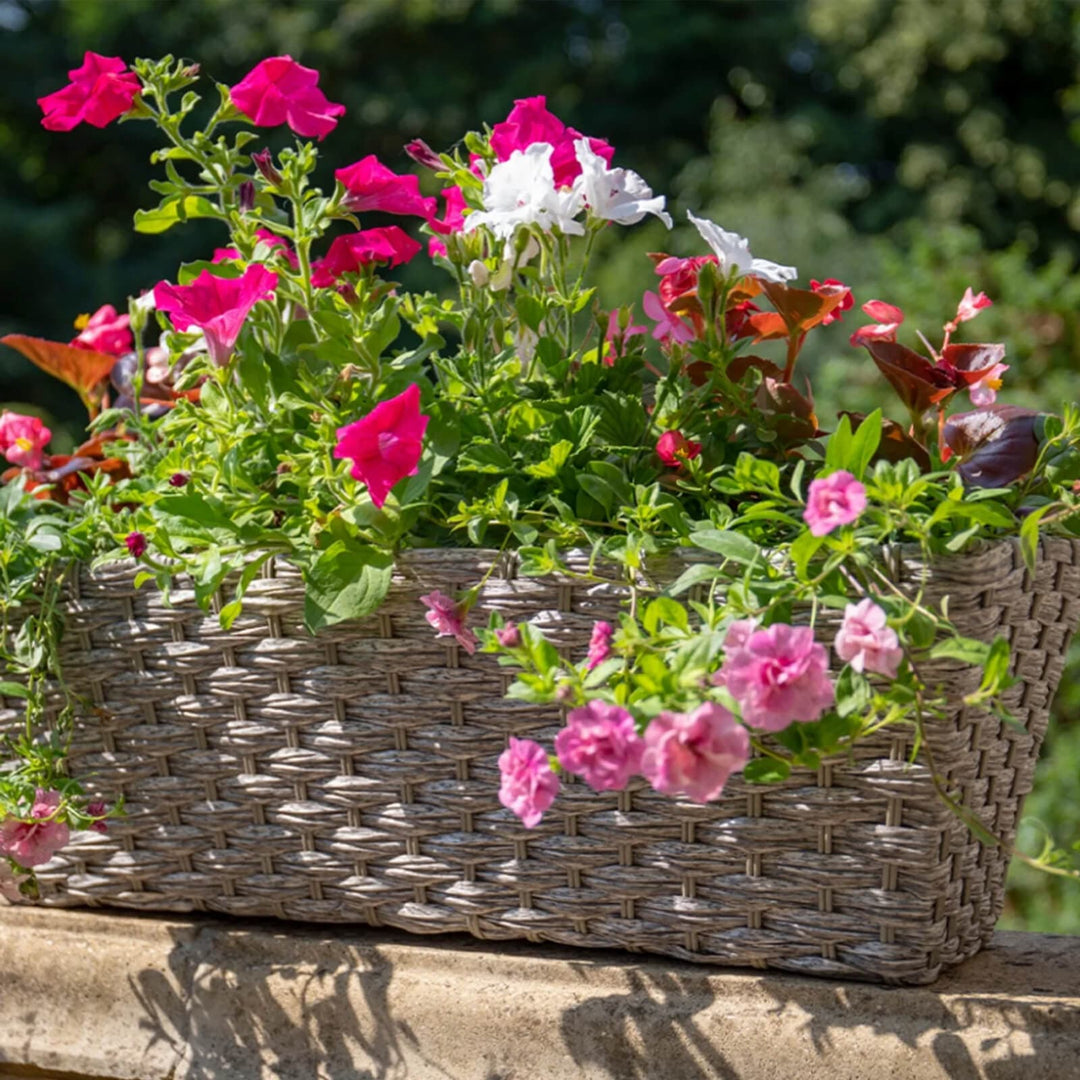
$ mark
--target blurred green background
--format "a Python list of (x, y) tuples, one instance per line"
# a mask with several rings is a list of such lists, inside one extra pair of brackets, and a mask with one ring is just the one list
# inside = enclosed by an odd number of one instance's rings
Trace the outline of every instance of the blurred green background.
[[(968, 284), (995, 300), (965, 338), (1008, 342), (1007, 400), (1052, 407), (1080, 398), (1080, 274), (1080, 6), (1068, 0), (191, 0), (0, 0), (0, 329), (69, 341), (74, 317), (170, 278), (180, 260), (203, 257), (224, 239), (211, 223), (196, 223), (155, 238), (132, 232), (132, 211), (157, 201), (145, 185), (157, 175), (147, 158), (158, 142), (148, 124), (50, 133), (42, 129), (36, 99), (60, 87), (87, 49), (124, 58), (173, 54), (199, 61), (207, 75), (231, 85), (264, 56), (286, 53), (321, 72), (321, 87), (348, 112), (323, 147), (325, 176), (371, 152), (400, 172), (410, 167), (400, 147), (416, 135), (441, 151), (467, 130), (505, 118), (514, 98), (543, 93), (560, 119), (617, 146), (617, 163), (640, 171), (683, 223), (687, 207), (751, 238), (754, 255), (799, 266), (801, 279), (836, 277), (855, 287), (857, 303), (878, 297), (905, 308), (908, 326), (936, 336)], [(1080, 836), (1080, 654), (1076, 654), (1057, 702), (1048, 747), (1028, 812), (1067, 839)], [(806, 360), (825, 427), (837, 407), (868, 410), (887, 398), (874, 366), (846, 338), (862, 318), (856, 311), (808, 345)], [(645, 251), (702, 252), (696, 233), (680, 224), (671, 235), (649, 219), (604, 252), (601, 287), (608, 302), (626, 302), (655, 281)], [(55, 450), (78, 439), (83, 419), (77, 399), (8, 349), (0, 349), (0, 403), (43, 414), (56, 433)], [(1006, 922), (1014, 927), (1080, 934), (1080, 885), (1014, 870)], [(430, 266), (412, 265), (406, 284), (438, 288)], [(288, 134), (271, 130), (265, 142), (276, 149)]]

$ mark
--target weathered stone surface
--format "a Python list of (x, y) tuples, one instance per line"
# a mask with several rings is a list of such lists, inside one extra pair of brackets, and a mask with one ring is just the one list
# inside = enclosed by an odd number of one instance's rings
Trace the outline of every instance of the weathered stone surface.
[(725, 1080), (1014, 1080), (1080, 1079), (1080, 938), (1000, 933), (991, 948), (928, 988), (892, 989), (749, 971), (730, 971), (609, 953), (484, 943), (458, 937), (417, 938), (376, 930), (0, 907), (0, 1078), (75, 1076), (132, 1080), (406, 1080), (679, 1080), (712, 1076)]

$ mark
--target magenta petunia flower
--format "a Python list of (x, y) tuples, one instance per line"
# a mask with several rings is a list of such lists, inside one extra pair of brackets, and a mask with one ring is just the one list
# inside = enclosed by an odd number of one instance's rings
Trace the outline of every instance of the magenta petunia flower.
[(462, 606), (458, 604), (450, 597), (438, 590), (433, 590), (430, 594), (420, 597), (421, 602), (429, 608), (425, 616), (426, 620), (437, 632), (436, 637), (453, 636), (457, 641), (470, 655), (475, 653), (477, 641), (474, 632), (465, 625), (466, 614)]
[(794, 722), (814, 722), (834, 703), (834, 687), (828, 677), (828, 656), (824, 647), (815, 641), (812, 629), (780, 623), (746, 634), (745, 623), (736, 623), (740, 629), (733, 641), (730, 632), (725, 644), (725, 662), (719, 673), (719, 680), (739, 703), (744, 723), (751, 727), (772, 731), (782, 730)]
[(835, 648), (838, 656), (857, 672), (868, 671), (895, 678), (903, 654), (896, 631), (888, 626), (886, 612), (868, 597), (855, 604), (848, 604), (845, 609), (843, 621), (835, 639)]
[(421, 245), (396, 226), (364, 230), (338, 237), (332, 242), (327, 254), (313, 269), (311, 283), (317, 287), (330, 287), (345, 273), (361, 271), (366, 266), (384, 263), (391, 267), (407, 262), (423, 249)]
[(809, 485), (806, 508), (803, 515), (812, 535), (819, 537), (826, 535), (839, 527), (856, 521), (868, 505), (865, 488), (850, 472), (839, 470), (824, 478), (814, 480)]
[(640, 771), (644, 744), (637, 732), (633, 716), (624, 708), (593, 699), (584, 706), (569, 711), (566, 725), (555, 738), (555, 749), (560, 764), (568, 771), (580, 776), (597, 791), (623, 789), (631, 777)]
[[(432, 217), (428, 223), (435, 232), (444, 235), (460, 232), (465, 222), (464, 211), (467, 207), (464, 195), (458, 186), (452, 186), (441, 190), (440, 194), (444, 201), (445, 211), (442, 219)], [(431, 257), (447, 255), (446, 245), (435, 236), (428, 241), (428, 252)]]
[(352, 459), (351, 476), (365, 484), (376, 507), (382, 507), (391, 488), (402, 479), (416, 474), (422, 451), (422, 443), (429, 417), (420, 413), (420, 386), (413, 384), (397, 396), (377, 405), (369, 414), (337, 431), (338, 442), (334, 450), (334, 457)]
[(347, 209), (355, 212), (378, 211), (402, 215), (413, 215), (428, 219), (433, 216), (437, 203), (435, 199), (421, 196), (418, 177), (411, 175), (399, 175), (384, 165), (372, 154), (349, 166), (335, 171), (335, 177), (349, 192), (342, 203)]
[(103, 353), (120, 357), (133, 349), (133, 339), (129, 327), (130, 319), (128, 314), (119, 315), (113, 306), (108, 304), (101, 307), (89, 317), (81, 317), (76, 326), (81, 332), (69, 342), (74, 347)]
[[(576, 155), (575, 140), (585, 138), (578, 131), (566, 125), (547, 109), (545, 95), (516, 100), (506, 120), (496, 124), (492, 130), (491, 146), (500, 162), (509, 160), (515, 150), (523, 151), (535, 143), (549, 143), (553, 148), (551, 163), (556, 188), (571, 185), (582, 171)], [(614, 148), (602, 139), (588, 138), (589, 147), (609, 165), (614, 157)]]
[(535, 741), (510, 737), (508, 747), (500, 756), (498, 761), (501, 777), (499, 796), (501, 804), (515, 813), (528, 829), (537, 825), (556, 797), (559, 787), (559, 779), (551, 768), (546, 751)]
[(51, 437), (51, 432), (38, 417), (23, 415), (5, 410), (0, 416), (0, 452), (10, 464), (34, 470), (40, 469), (43, 461), (43, 452)]
[(303, 137), (322, 139), (336, 127), (338, 119), (346, 111), (343, 105), (331, 103), (317, 86), (319, 75), (315, 70), (303, 66), (287, 55), (264, 59), (236, 85), (229, 90), (233, 105), (256, 125), (271, 127), (287, 123), (292, 131)]
[(204, 269), (194, 281), (184, 286), (160, 283), (154, 287), (154, 298), (157, 309), (170, 314), (174, 326), (181, 331), (196, 327), (203, 331), (211, 358), (220, 366), (225, 366), (228, 362), (244, 322), (255, 303), (273, 295), (278, 281), (278, 275), (261, 264), (251, 264), (240, 278), (220, 278)]
[(688, 714), (661, 711), (651, 722), (645, 732), (641, 771), (656, 791), (671, 795), (682, 795), (695, 802), (704, 803), (719, 797), (730, 774), (744, 767), (749, 757), (749, 734), (725, 707), (709, 701)]
[(134, 99), (142, 88), (138, 76), (128, 70), (123, 60), (117, 57), (106, 57), (87, 50), (82, 66), (69, 71), (70, 84), (37, 100), (44, 113), (42, 124), (49, 131), (69, 131), (82, 122), (101, 128), (131, 109)]
[(66, 823), (51, 819), (60, 806), (61, 796), (58, 791), (37, 789), (29, 820), (6, 819), (0, 826), (0, 853), (10, 856), (21, 866), (29, 868), (48, 862), (54, 854), (68, 843), (71, 831)]

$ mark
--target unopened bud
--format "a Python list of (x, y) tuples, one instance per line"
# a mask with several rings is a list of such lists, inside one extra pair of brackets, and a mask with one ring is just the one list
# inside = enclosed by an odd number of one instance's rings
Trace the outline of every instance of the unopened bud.
[(468, 265), (468, 273), (475, 287), (480, 288), (484, 288), (489, 284), (491, 276), (487, 266), (480, 259), (475, 259)]
[(250, 211), (254, 208), (255, 202), (255, 186), (252, 181), (248, 180), (243, 182), (239, 185), (238, 192), (238, 206), (241, 212), (245, 213)]
[(271, 185), (280, 186), (284, 180), (272, 163), (270, 149), (265, 149), (251, 154), (252, 161), (266, 181)]
[(443, 171), (445, 167), (441, 159), (423, 139), (415, 139), (406, 144), (404, 148), (407, 155), (419, 164), (427, 168), (438, 171)]

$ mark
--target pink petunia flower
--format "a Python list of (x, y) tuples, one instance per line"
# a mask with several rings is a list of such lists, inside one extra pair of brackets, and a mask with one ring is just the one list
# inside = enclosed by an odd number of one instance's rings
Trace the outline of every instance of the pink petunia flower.
[(526, 828), (535, 828), (556, 797), (559, 787), (559, 779), (551, 768), (547, 753), (540, 745), (531, 740), (509, 737), (509, 747), (500, 756), (498, 761), (501, 777), (499, 796), (500, 803), (519, 817)]
[[(457, 185), (443, 189), (440, 193), (444, 201), (445, 211), (442, 219), (432, 217), (428, 223), (435, 232), (444, 235), (461, 232), (465, 221), (464, 210), (468, 208), (464, 195)], [(446, 245), (435, 236), (428, 241), (428, 252), (430, 257), (443, 256), (447, 254)]]
[(879, 340), (895, 342), (897, 330), (904, 319), (904, 313), (899, 308), (879, 300), (870, 300), (862, 305), (863, 312), (876, 321), (875, 324), (858, 328), (851, 336), (850, 343), (856, 346), (872, 340)]
[(895, 678), (903, 655), (896, 631), (888, 626), (886, 612), (868, 597), (855, 604), (848, 604), (845, 609), (843, 621), (835, 639), (835, 648), (839, 657), (858, 672), (868, 671)]
[(621, 707), (594, 699), (585, 706), (571, 710), (567, 716), (567, 725), (555, 737), (555, 750), (560, 763), (567, 771), (581, 776), (596, 791), (624, 789), (631, 776), (640, 771), (644, 742), (638, 734), (632, 714)]
[(679, 431), (666, 431), (660, 437), (656, 445), (656, 453), (664, 464), (670, 467), (679, 468), (686, 462), (699, 456), (702, 449), (702, 444), (688, 439)]
[(335, 171), (335, 178), (346, 188), (347, 194), (343, 202), (344, 207), (352, 212), (377, 211), (402, 215), (415, 215), (428, 220), (433, 216), (437, 205), (435, 198), (425, 198), (420, 194), (418, 177), (411, 175), (399, 175), (384, 165), (372, 154), (349, 166)]
[(345, 272), (359, 272), (365, 267), (380, 263), (392, 267), (409, 261), (423, 248), (396, 225), (360, 231), (335, 238), (326, 255), (313, 269), (311, 283), (317, 287), (328, 287), (333, 285)]
[(81, 332), (69, 343), (74, 347), (119, 356), (131, 351), (133, 347), (133, 339), (129, 328), (130, 318), (128, 314), (119, 315), (113, 306), (106, 304), (99, 308), (93, 315), (80, 317), (76, 322), (76, 327)]
[(117, 57), (106, 57), (87, 50), (82, 66), (69, 71), (70, 84), (37, 100), (44, 113), (42, 124), (48, 131), (69, 131), (82, 122), (101, 128), (130, 110), (141, 88), (139, 77), (128, 70), (123, 60)]
[(429, 595), (420, 597), (421, 602), (430, 609), (424, 617), (437, 632), (436, 637), (453, 636), (457, 641), (470, 655), (475, 653), (477, 640), (473, 631), (465, 626), (465, 612), (462, 606), (438, 590), (433, 590)]
[(298, 63), (287, 55), (264, 59), (236, 85), (229, 90), (233, 105), (256, 125), (271, 127), (287, 123), (291, 130), (302, 137), (322, 139), (336, 127), (339, 118), (346, 111), (343, 105), (330, 103), (317, 85), (319, 76), (317, 72)]
[(811, 534), (818, 537), (826, 535), (841, 526), (855, 522), (866, 508), (867, 502), (865, 487), (850, 472), (839, 470), (826, 477), (812, 481), (809, 486), (806, 507), (803, 516), (810, 529)]
[(663, 711), (652, 720), (645, 732), (641, 771), (655, 790), (673, 796), (681, 795), (697, 803), (704, 803), (719, 797), (730, 775), (744, 767), (749, 758), (750, 745), (748, 732), (727, 709), (717, 703), (707, 702), (688, 714)]
[(746, 635), (740, 633), (733, 642), (730, 633), (725, 645), (725, 660), (720, 672), (722, 683), (740, 705), (743, 721), (751, 727), (772, 731), (782, 730), (794, 722), (814, 722), (834, 703), (834, 688), (828, 677), (828, 656), (824, 647), (816, 642), (811, 628), (779, 623)]
[(0, 453), (13, 465), (36, 470), (41, 468), (44, 448), (51, 438), (51, 432), (38, 417), (24, 415), (4, 410), (0, 417)]
[(188, 285), (173, 285), (163, 282), (154, 287), (154, 298), (157, 309), (170, 314), (174, 327), (182, 331), (194, 326), (203, 331), (211, 358), (221, 367), (227, 364), (246, 318), (257, 301), (272, 296), (278, 281), (278, 275), (261, 264), (250, 264), (240, 278), (224, 278), (215, 276), (205, 269)]
[(337, 431), (338, 442), (334, 450), (334, 457), (352, 459), (351, 476), (366, 484), (370, 496), (376, 507), (382, 507), (391, 488), (402, 479), (416, 474), (422, 451), (422, 444), (429, 417), (420, 413), (420, 387), (414, 383), (396, 397), (378, 404), (370, 413)]
[[(539, 96), (517, 100), (505, 121), (496, 124), (492, 130), (491, 146), (500, 162), (508, 161), (515, 150), (523, 151), (535, 143), (549, 143), (552, 147), (551, 164), (556, 188), (570, 185), (581, 173), (581, 166), (576, 156), (575, 141), (584, 137), (572, 127), (568, 127), (546, 108), (546, 96)], [(588, 138), (589, 147), (609, 165), (614, 157), (614, 149), (603, 139)]]
[(613, 633), (613, 626), (608, 621), (596, 621), (593, 625), (586, 662), (586, 670), (591, 671), (609, 657), (611, 652), (611, 640)]
[(68, 843), (70, 836), (69, 826), (61, 821), (51, 820), (61, 804), (61, 795), (58, 791), (37, 789), (29, 820), (6, 819), (0, 826), (0, 854), (8, 855), (20, 865), (28, 868), (47, 863), (55, 853)]

